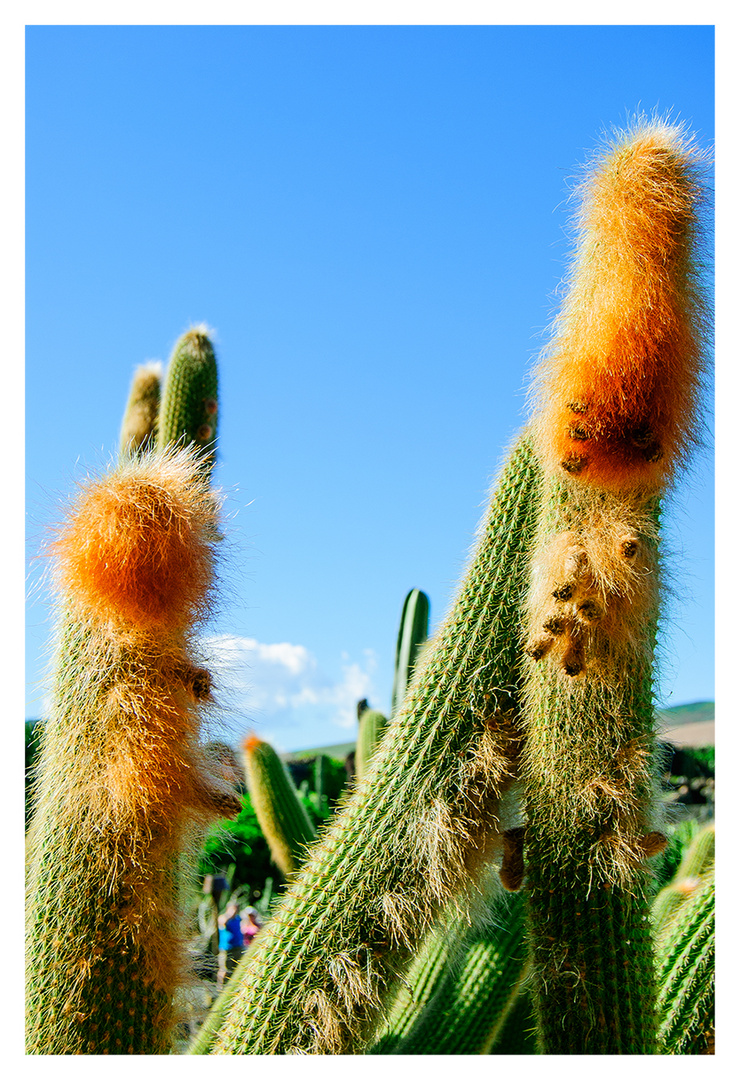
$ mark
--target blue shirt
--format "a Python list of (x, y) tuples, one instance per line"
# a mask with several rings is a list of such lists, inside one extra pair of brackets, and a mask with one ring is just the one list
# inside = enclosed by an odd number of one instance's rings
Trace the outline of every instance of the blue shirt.
[(239, 947), (243, 947), (243, 936), (241, 930), (241, 923), (238, 915), (228, 920), (224, 926), (219, 928), (219, 949), (225, 951)]

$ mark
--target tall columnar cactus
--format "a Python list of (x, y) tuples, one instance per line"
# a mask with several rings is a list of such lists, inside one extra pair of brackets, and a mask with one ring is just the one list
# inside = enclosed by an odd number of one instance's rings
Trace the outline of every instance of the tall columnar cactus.
[(303, 860), (307, 847), (315, 839), (315, 829), (283, 762), (270, 744), (251, 734), (243, 744), (245, 771), (250, 797), (261, 829), (268, 843), (273, 860), (287, 880), (292, 877)]
[(158, 417), (160, 402), (161, 374), (161, 363), (152, 362), (138, 367), (134, 373), (120, 433), (120, 453), (122, 457), (138, 455), (152, 449), (156, 441)]
[(201, 715), (210, 698), (211, 677), (199, 659), (193, 629), (207, 611), (214, 570), (214, 503), (193, 453), (182, 449), (123, 462), (108, 475), (83, 487), (55, 544), (61, 613), (51, 712), (46, 722), (36, 785), (36, 811), (29, 837), (31, 851), (27, 913), (27, 1051), (36, 1054), (167, 1053), (175, 1021), (173, 993), (185, 974), (184, 934), (177, 902), (179, 857), (212, 817), (238, 812), (239, 799), (212, 773), (198, 739)]
[(525, 748), (522, 767), (527, 814), (527, 881), (536, 995), (542, 1050), (551, 1054), (655, 1053), (656, 1045), (655, 988), (649, 924), (647, 859), (665, 843), (654, 812), (652, 662), (659, 604), (658, 520), (660, 495), (690, 448), (702, 365), (701, 312), (693, 258), (699, 182), (698, 160), (681, 129), (650, 121), (621, 136), (592, 171), (583, 189), (579, 239), (566, 302), (537, 384), (536, 445), (545, 469), (545, 490), (536, 539), (526, 614), (528, 641), (524, 675)]
[(392, 692), (391, 717), (395, 715), (401, 705), (412, 677), (422, 645), (426, 642), (429, 632), (429, 600), (426, 594), (420, 590), (412, 589), (404, 599), (396, 647), (394, 677)]
[(379, 711), (367, 708), (363, 711), (359, 718), (358, 731), (355, 753), (355, 769), (357, 777), (361, 779), (365, 775), (371, 759), (388, 725), (388, 718)]
[(195, 446), (200, 451), (199, 460), (206, 471), (210, 470), (215, 461), (219, 405), (218, 392), (218, 376), (215, 352), (206, 326), (197, 326), (182, 335), (176, 343), (168, 364), (165, 383), (162, 393), (157, 423), (157, 445), (161, 447), (183, 443)]
[(406, 958), (444, 903), (465, 887), (490, 854), (497, 835), (499, 798), (513, 778), (518, 744), (514, 690), (517, 661), (517, 626), (539, 487), (539, 469), (526, 436), (515, 448), (494, 493), (475, 554), (453, 610), (443, 624), (402, 707), (377, 752), (365, 778), (323, 832), (273, 918), (257, 938), (212, 1050), (217, 1053), (353, 1052), (374, 1018), (380, 995), (394, 969)]

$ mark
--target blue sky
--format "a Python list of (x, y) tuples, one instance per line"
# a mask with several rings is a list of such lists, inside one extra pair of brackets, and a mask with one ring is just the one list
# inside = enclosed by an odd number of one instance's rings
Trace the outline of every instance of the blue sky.
[[(77, 481), (107, 465), (116, 449), (122, 411), (135, 365), (168, 355), (176, 338), (195, 321), (214, 327), (221, 385), (219, 480), (227, 496), (228, 540), (221, 609), (205, 632), (221, 680), (224, 723), (235, 738), (252, 728), (284, 750), (352, 740), (357, 698), (388, 711), (398, 616), (410, 587), (428, 592), (435, 626), (454, 596), (493, 476), (525, 416), (526, 376), (545, 341), (567, 259), (571, 182), (607, 128), (623, 125), (636, 110), (667, 112), (689, 124), (705, 147), (714, 143), (713, 29), (708, 26), (555, 26), (34, 26), (26, 37), (26, 305), (27, 717), (43, 711), (50, 616), (40, 545)], [(658, 701), (668, 705), (714, 697), (713, 471), (708, 451), (679, 485), (665, 522), (673, 591), (662, 636)]]

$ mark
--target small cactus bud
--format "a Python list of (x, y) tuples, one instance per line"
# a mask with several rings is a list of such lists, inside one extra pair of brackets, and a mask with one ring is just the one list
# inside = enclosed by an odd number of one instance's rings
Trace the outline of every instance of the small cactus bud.
[(507, 891), (514, 892), (518, 891), (521, 887), (524, 875), (524, 860), (523, 856), (525, 839), (525, 827), (517, 827), (505, 831), (502, 836), (504, 848), (502, 865), (499, 871), (499, 876), (502, 884)]
[(583, 621), (589, 624), (599, 621), (603, 616), (604, 612), (602, 607), (596, 600), (589, 598), (577, 606), (577, 616)]
[(581, 473), (588, 464), (588, 459), (585, 455), (570, 454), (560, 461), (562, 469), (571, 475), (577, 475)]
[(551, 648), (554, 642), (554, 638), (551, 636), (539, 638), (525, 647), (525, 653), (530, 656), (533, 660), (538, 661), (544, 657)]
[(580, 641), (571, 641), (563, 656), (562, 664), (564, 672), (570, 677), (574, 677), (579, 675), (585, 670), (585, 658), (583, 646)]

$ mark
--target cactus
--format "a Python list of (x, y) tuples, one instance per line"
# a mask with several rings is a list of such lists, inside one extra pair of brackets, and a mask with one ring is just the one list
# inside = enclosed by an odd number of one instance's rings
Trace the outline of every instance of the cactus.
[[(419, 659), (421, 647), (427, 641), (429, 622), (429, 603), (427, 595), (418, 589), (413, 589), (406, 596), (403, 604), (395, 654), (394, 679), (392, 693), (391, 718), (396, 715), (410, 684), (415, 666)], [(355, 761), (355, 772), (360, 779), (366, 771), (371, 757), (375, 751), (388, 725), (388, 719), (382, 712), (369, 709), (365, 699), (358, 703), (358, 732)]]
[(157, 361), (138, 367), (135, 371), (122, 423), (119, 443), (121, 457), (132, 456), (144, 453), (153, 448), (156, 442), (158, 416), (160, 400), (161, 366)]
[(445, 902), (462, 890), (489, 856), (496, 839), (498, 800), (514, 774), (518, 740), (514, 724), (517, 621), (540, 475), (527, 437), (516, 446), (495, 491), (479, 544), (457, 602), (427, 654), (413, 688), (356, 791), (327, 826), (272, 919), (256, 941), (213, 1048), (214, 1053), (353, 1052), (374, 1019), (380, 996), (397, 964), (404, 962)]
[(417, 589), (412, 589), (406, 596), (402, 610), (395, 655), (394, 681), (392, 691), (391, 717), (395, 716), (402, 702), (412, 677), (421, 647), (426, 641), (429, 633), (429, 600), (425, 593)]
[(714, 870), (715, 827), (713, 823), (709, 823), (699, 830), (685, 852), (673, 879), (658, 892), (653, 901), (651, 913), (657, 945), (660, 948), (679, 910)]
[(546, 476), (526, 608), (528, 639), (523, 674), (525, 741), (522, 763), (527, 816), (527, 880), (535, 994), (542, 1051), (549, 1054), (656, 1053), (655, 985), (648, 917), (649, 858), (666, 844), (654, 812), (652, 662), (659, 597), (658, 528), (660, 496), (690, 447), (701, 372), (701, 310), (692, 258), (698, 193), (697, 159), (680, 129), (654, 122), (640, 125), (620, 138), (586, 183), (580, 217), (581, 233), (568, 295), (552, 346), (537, 375), (536, 442)]
[(388, 725), (388, 720), (381, 712), (368, 708), (363, 711), (359, 719), (358, 734), (355, 752), (355, 769), (357, 777), (361, 779), (366, 773), (371, 757), (375, 751), (384, 732)]
[(658, 1008), (660, 1018), (659, 1037), (660, 1052), (667, 1054), (714, 1054), (714, 960), (715, 892), (713, 867), (706, 871), (701, 884), (686, 901), (671, 921), (667, 932), (658, 948), (657, 965), (659, 987)]
[(402, 1009), (397, 1009), (369, 1053), (410, 1055), (485, 1054), (495, 1042), (519, 994), (522, 981), (526, 978), (526, 944), (524, 938), (524, 907), (522, 894), (512, 894), (507, 897), (489, 900), (490, 907), (483, 925), (465, 925), (463, 920), (455, 920), (446, 925), (442, 921), (435, 929), (425, 966), (425, 979), (408, 979), (414, 990), (414, 998)]
[(307, 847), (315, 837), (315, 829), (301, 800), (286, 767), (273, 748), (255, 735), (251, 735), (243, 743), (245, 770), (250, 796), (260, 827), (269, 845), (272, 859), (286, 879), (290, 879), (295, 873), (303, 859)]
[(202, 469), (210, 471), (215, 461), (218, 413), (218, 375), (214, 350), (206, 326), (196, 326), (178, 339), (169, 361), (157, 422), (157, 445), (161, 447), (183, 443), (197, 447)]
[(528, 966), (527, 977), (520, 982), (517, 994), (503, 1021), (489, 1050), (490, 1055), (506, 1056), (519, 1055), (533, 1055), (537, 1053), (537, 1029), (528, 978), (530, 971)]
[(214, 558), (214, 505), (193, 453), (182, 449), (122, 463), (108, 475), (84, 487), (55, 543), (61, 611), (52, 711), (45, 724), (36, 785), (36, 811), (28, 838), (31, 851), (27, 913), (27, 1052), (35, 1054), (166, 1053), (176, 1020), (172, 993), (184, 977), (185, 959), (177, 900), (180, 854), (214, 816), (239, 810), (234, 792), (212, 775), (197, 739), (201, 715), (210, 697), (210, 676), (197, 657), (192, 630), (208, 609)]

